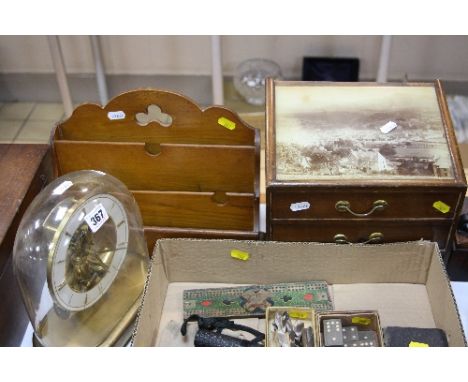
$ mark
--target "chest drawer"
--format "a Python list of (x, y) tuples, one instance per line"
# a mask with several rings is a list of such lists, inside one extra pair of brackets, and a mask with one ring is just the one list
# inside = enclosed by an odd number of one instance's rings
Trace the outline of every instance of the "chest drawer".
[(451, 220), (433, 221), (379, 221), (365, 220), (357, 221), (355, 220), (351, 221), (274, 221), (271, 225), (270, 236), (270, 240), (281, 241), (307, 241), (346, 243), (363, 243), (367, 242), (372, 244), (403, 241), (410, 241), (422, 239), (437, 242), (440, 248), (444, 249), (450, 233)]
[(271, 219), (328, 219), (383, 218), (422, 218), (426, 219), (437, 218), (452, 218), (461, 193), (447, 192), (430, 192), (406, 191), (402, 192), (388, 191), (361, 191), (341, 189), (341, 190), (326, 189), (316, 190), (306, 191), (278, 191), (270, 193), (269, 197), (270, 215)]

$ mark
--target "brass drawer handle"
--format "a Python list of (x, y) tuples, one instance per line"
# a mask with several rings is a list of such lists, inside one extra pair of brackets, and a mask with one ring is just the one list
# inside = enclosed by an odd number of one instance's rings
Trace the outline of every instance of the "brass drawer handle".
[(382, 243), (384, 239), (384, 235), (380, 232), (373, 232), (375, 233), (371, 233), (368, 237), (368, 240), (363, 244), (375, 244)]
[(346, 235), (342, 234), (336, 234), (334, 237), (334, 242), (337, 244), (350, 244), (350, 242), (348, 240)]
[[(373, 232), (375, 233), (371, 233), (368, 237), (368, 240), (362, 243), (363, 244), (373, 244), (382, 243), (384, 239), (384, 235), (380, 232)], [(337, 244), (351, 244), (346, 235), (342, 234), (339, 233), (334, 236), (334, 242)]]
[(364, 217), (368, 216), (377, 211), (380, 211), (385, 209), (388, 205), (388, 203), (384, 200), (377, 200), (373, 202), (373, 206), (369, 212), (365, 213), (357, 213), (351, 210), (350, 202), (346, 201), (338, 201), (335, 205), (336, 210), (339, 212), (348, 212), (355, 216), (360, 217)]

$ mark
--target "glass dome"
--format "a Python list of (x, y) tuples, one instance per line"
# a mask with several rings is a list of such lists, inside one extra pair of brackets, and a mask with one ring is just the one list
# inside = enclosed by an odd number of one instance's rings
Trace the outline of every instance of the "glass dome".
[(13, 258), (14, 271), (31, 322), (34, 329), (36, 344), (47, 346), (98, 346), (115, 344), (124, 331), (128, 330), (138, 308), (146, 277), (149, 259), (140, 212), (133, 196), (121, 181), (103, 172), (89, 170), (70, 173), (57, 179), (47, 186), (33, 201), (23, 216), (15, 240)]
[(265, 86), (266, 78), (269, 77), (276, 79), (281, 79), (281, 71), (279, 65), (273, 61), (265, 59), (249, 59), (239, 64), (234, 73), (234, 87), (247, 102), (254, 105), (265, 105)]

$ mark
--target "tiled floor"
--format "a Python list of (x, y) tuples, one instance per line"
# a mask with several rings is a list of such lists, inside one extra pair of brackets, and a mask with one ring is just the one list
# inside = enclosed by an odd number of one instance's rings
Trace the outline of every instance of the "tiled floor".
[(0, 104), (0, 143), (48, 143), (53, 128), (64, 116), (63, 105), (56, 103), (42, 103), (20, 102), (18, 103), (6, 103)]

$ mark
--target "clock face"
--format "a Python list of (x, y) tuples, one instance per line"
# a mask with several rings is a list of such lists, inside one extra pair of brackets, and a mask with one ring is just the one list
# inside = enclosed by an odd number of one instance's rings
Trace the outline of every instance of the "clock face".
[(76, 208), (62, 211), (58, 208), (56, 214), (57, 218), (62, 218), (62, 222), (57, 230), (56, 237), (49, 253), (47, 278), (50, 292), (57, 305), (62, 309), (69, 311), (79, 311), (89, 308), (103, 296), (112, 284), (127, 253), (129, 233), (128, 220), (124, 207), (114, 196), (106, 194), (100, 194), (79, 203)]

